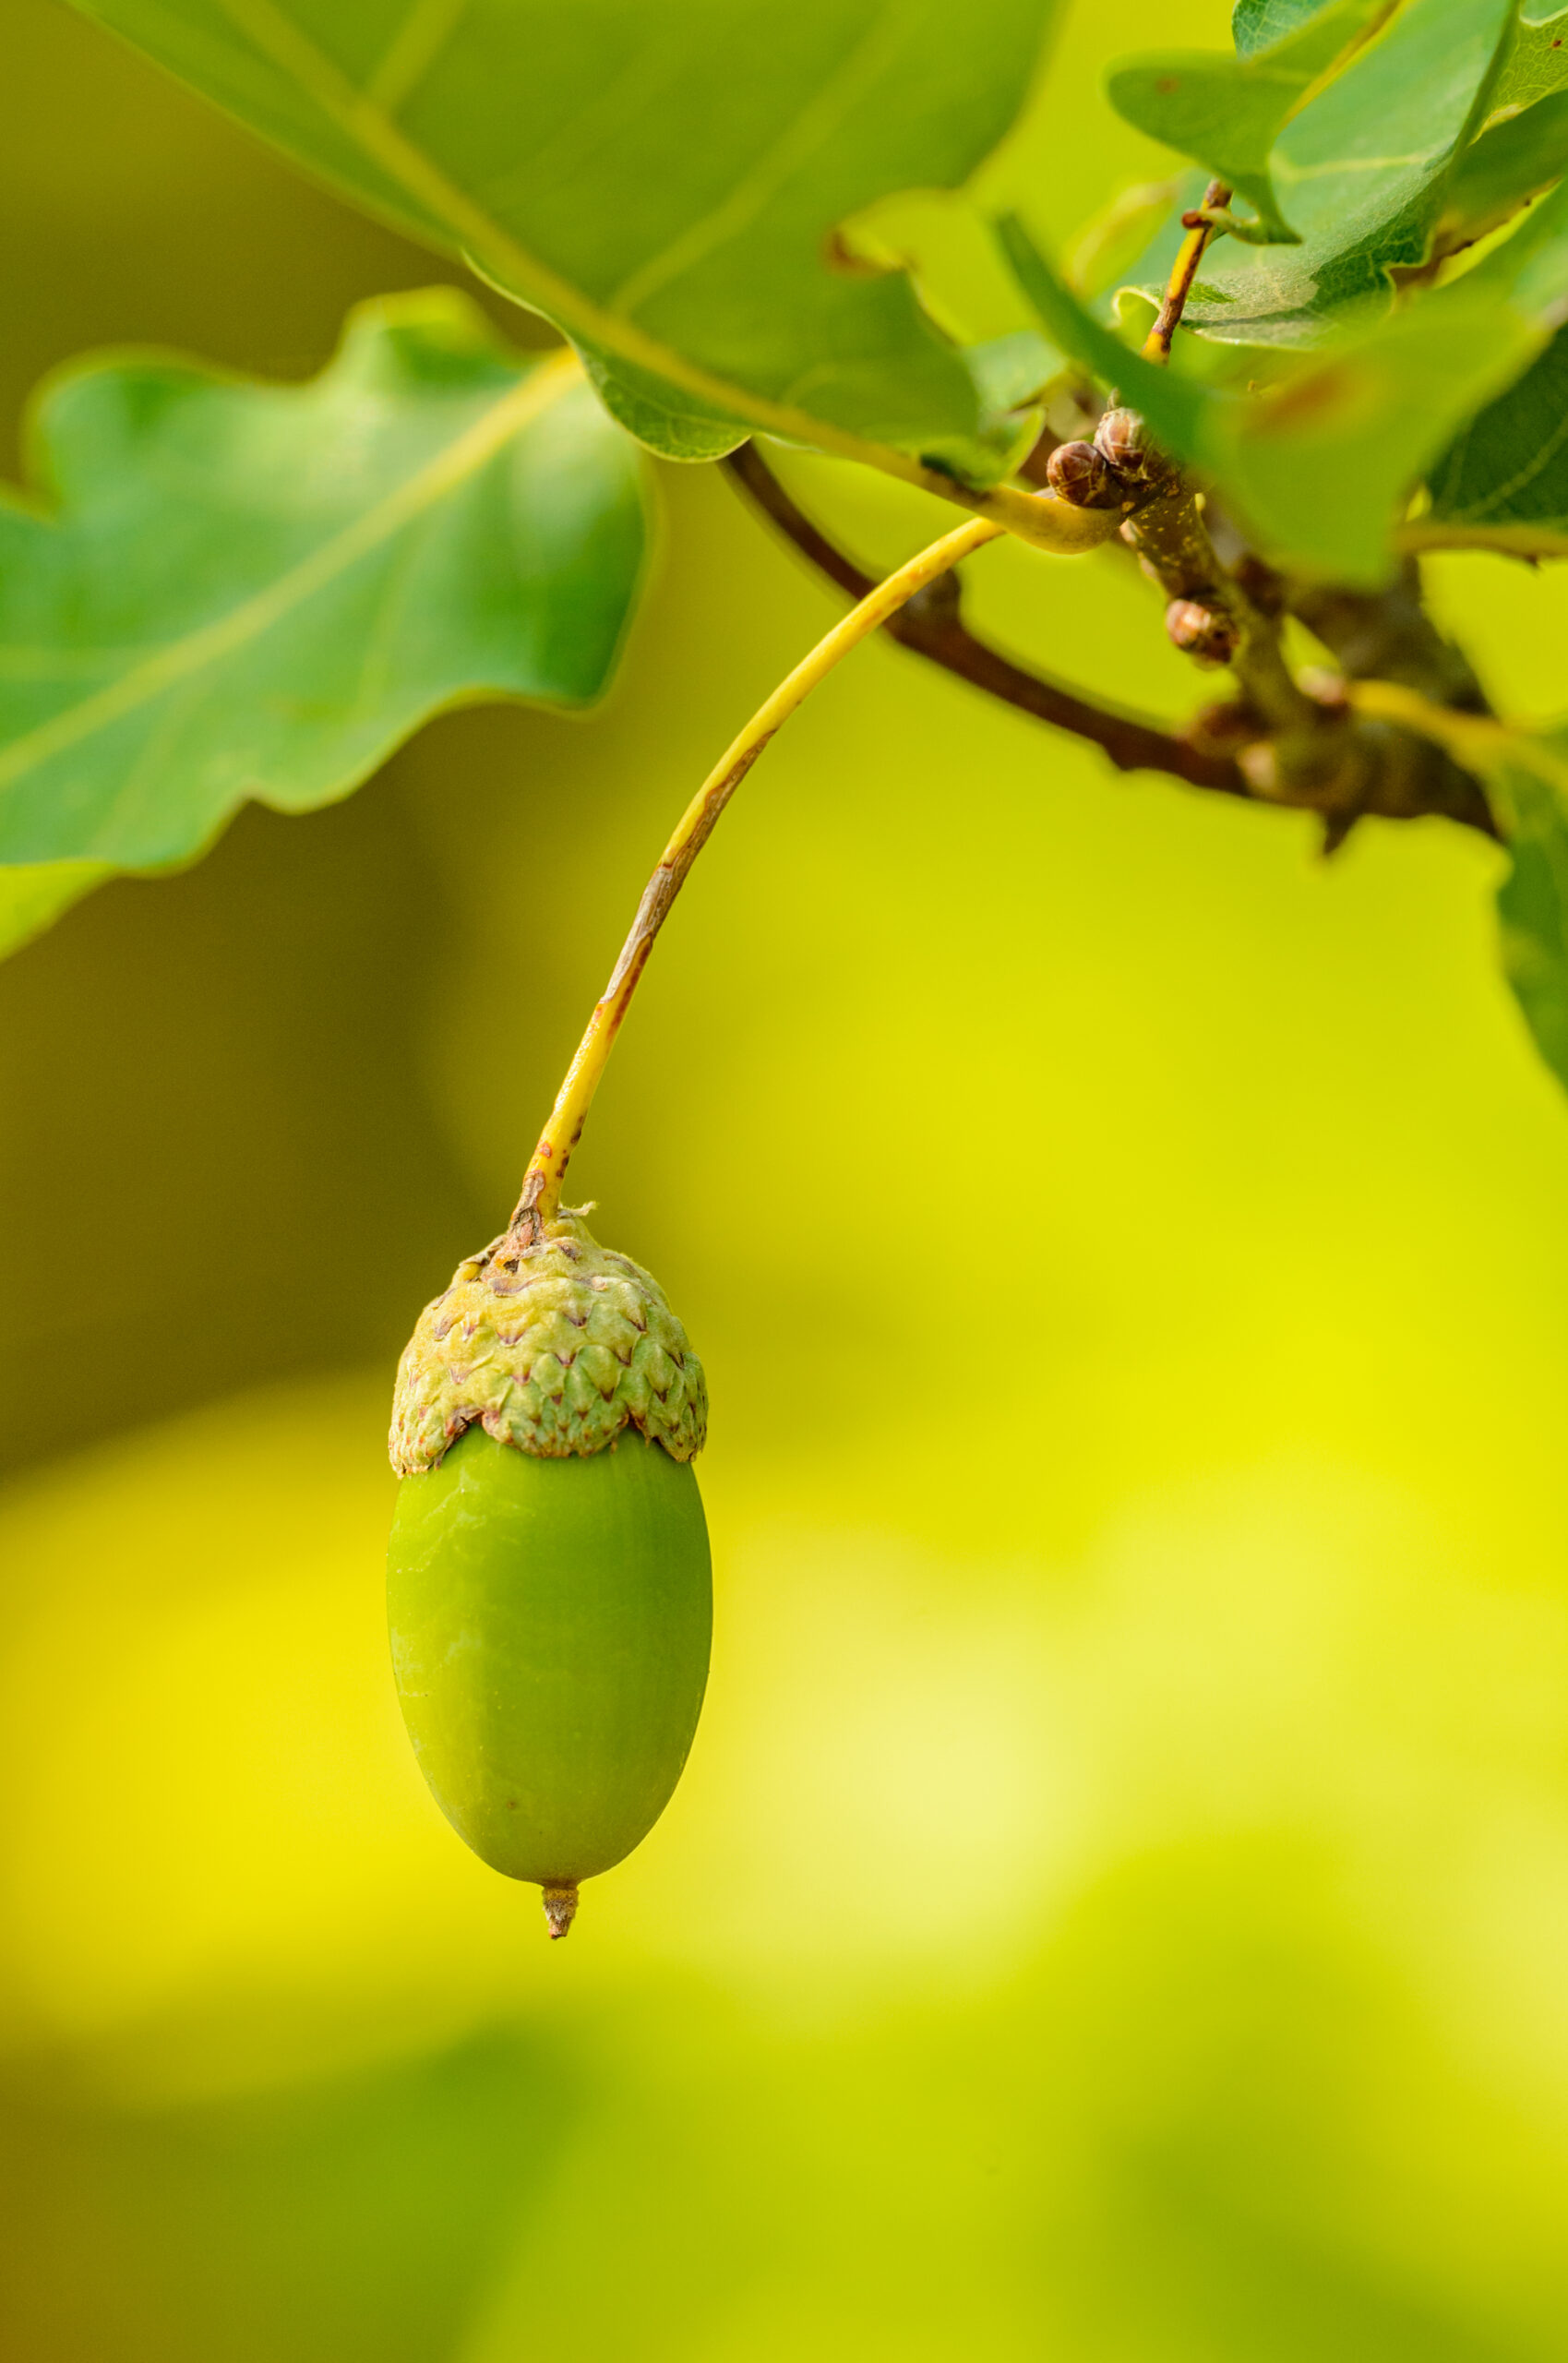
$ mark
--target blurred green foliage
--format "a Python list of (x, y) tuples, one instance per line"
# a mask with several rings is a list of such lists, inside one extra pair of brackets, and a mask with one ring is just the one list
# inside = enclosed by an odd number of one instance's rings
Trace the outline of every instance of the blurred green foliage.
[(51, 506), (42, 517), (21, 500), (0, 509), (0, 860), (24, 866), (0, 871), (0, 952), (37, 932), (38, 864), (62, 906), (117, 869), (145, 872), (195, 859), (249, 799), (289, 812), (311, 810), (346, 795), (432, 714), (489, 694), (580, 708), (601, 694), (616, 661), (643, 566), (643, 462), (565, 355), (522, 367), (473, 305), (445, 288), (356, 306), (329, 367), (307, 386), (244, 384), (166, 357), (82, 365), (57, 374), (27, 419), (31, 494)]
[[(6, 1325), (0, 1761), (0, 2340), (30, 2363), (507, 2363), (566, 2346), (589, 2363), (925, 2363), (959, 2347), (1009, 2363), (1555, 2363), (1568, 2332), (1568, 1520), (1560, 1444), (1568, 1414), (1568, 1122), (1494, 971), (1491, 848), (1439, 826), (1365, 830), (1325, 869), (1302, 820), (1107, 774), (1092, 756), (873, 646), (791, 725), (725, 821), (663, 943), (576, 1169), (609, 1236), (658, 1272), (709, 1364), (718, 1637), (708, 1715), (672, 1810), (551, 1949), (533, 1895), (485, 1872), (439, 1821), (404, 1745), (385, 1662), (379, 1568), (392, 1488), (380, 1443), (393, 1357), (418, 1304), (496, 1224), (667, 822), (730, 731), (835, 612), (710, 471), (665, 469), (661, 571), (609, 705), (590, 721), (501, 711), (444, 718), (353, 803), (300, 821), (246, 812), (204, 867), (170, 883), (113, 882), (0, 972), (0, 1240)], [(126, 337), (304, 378), (325, 360), (347, 302), (441, 272), (312, 190), (50, 0), (14, 0), (0, 163), (9, 413), (43, 366)], [(997, 548), (971, 569), (977, 618), (1062, 672), (1177, 712), (1191, 681), (1119, 569)], [(1168, 12), (1072, 12), (1062, 74), (993, 174), (995, 197), (1059, 235), (1162, 159), (1093, 95), (1106, 54), (1169, 36)], [(1568, 584), (1470, 555), (1432, 565), (1437, 597), (1509, 710), (1552, 711)], [(921, 498), (799, 456), (791, 482), (872, 559), (908, 550), (927, 526)], [(1186, 11), (1181, 38), (1222, 40), (1221, 8)], [(825, 1419), (808, 1435), (792, 1407), (811, 1376)], [(857, 1344), (823, 1371), (829, 1310)]]

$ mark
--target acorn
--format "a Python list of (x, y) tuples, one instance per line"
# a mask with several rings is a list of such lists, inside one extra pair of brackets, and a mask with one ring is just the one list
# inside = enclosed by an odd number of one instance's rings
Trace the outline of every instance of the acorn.
[(449, 1289), (425, 1310), (399, 1366), (390, 1443), (392, 1464), (401, 1478), (388, 1558), (389, 1615), (396, 1685), (414, 1753), (438, 1806), (472, 1849), (501, 1874), (540, 1885), (552, 1937), (570, 1928), (581, 1880), (611, 1868), (640, 1843), (670, 1799), (692, 1743), (706, 1685), (712, 1634), (712, 1560), (692, 1459), (704, 1439), (708, 1402), (702, 1367), (653, 1278), (628, 1257), (598, 1245), (579, 1214), (560, 1212), (532, 1241), (513, 1230), (460, 1265)]

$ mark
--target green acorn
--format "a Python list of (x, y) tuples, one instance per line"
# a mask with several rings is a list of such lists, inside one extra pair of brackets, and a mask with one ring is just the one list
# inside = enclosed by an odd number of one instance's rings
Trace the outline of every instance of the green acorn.
[(599, 1246), (578, 1215), (560, 1213), (529, 1243), (514, 1229), (461, 1265), (449, 1289), (425, 1309), (400, 1364), (389, 1446), (401, 1484), (389, 1553), (389, 1610), (395, 1677), (413, 1746), (437, 1804), (470, 1846), (500, 1873), (541, 1885), (552, 1937), (568, 1933), (581, 1880), (612, 1867), (645, 1837), (674, 1791), (695, 1732), (708, 1673), (712, 1625), (711, 1562), (702, 1505), (690, 1463), (706, 1433), (706, 1389), (701, 1366), (654, 1280), (629, 1258)]

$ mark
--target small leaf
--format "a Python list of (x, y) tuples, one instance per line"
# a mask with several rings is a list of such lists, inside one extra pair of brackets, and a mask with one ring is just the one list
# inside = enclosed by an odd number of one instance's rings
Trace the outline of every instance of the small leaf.
[(465, 254), (484, 276), (549, 318), (580, 347), (609, 407), (639, 436), (672, 457), (711, 457), (756, 429), (857, 457), (888, 448), (987, 484), (1008, 472), (1012, 432), (982, 414), (973, 375), (924, 316), (906, 275), (856, 275), (830, 267), (839, 224), (896, 190), (960, 186), (998, 143), (1021, 106), (1057, 0), (969, 0), (960, 27), (947, 0), (77, 0), (85, 12), (120, 32), (356, 201), (447, 252)]
[(80, 365), (50, 387), (31, 426), (37, 480), (57, 512), (0, 504), (0, 942), (19, 942), (113, 870), (154, 870), (190, 861), (248, 798), (300, 811), (348, 794), (423, 720), (450, 702), (493, 693), (577, 707), (602, 691), (615, 663), (641, 569), (645, 534), (638, 452), (603, 414), (569, 354), (529, 360), (504, 348), (468, 298), (439, 290), (363, 306), (324, 375), (303, 387), (236, 383), (191, 364), (154, 358)]
[(1454, 753), (1485, 779), (1511, 858), (1511, 868), (1497, 894), (1502, 964), (1538, 1050), (1558, 1079), (1568, 1086), (1568, 731), (1524, 732), (1488, 723), (1459, 722)]
[(1561, 1082), (1568, 1086), (1568, 806), (1564, 790), (1524, 764), (1503, 764), (1493, 773), (1490, 785), (1504, 821), (1513, 868), (1497, 894), (1502, 963), (1541, 1056)]
[(1526, 108), (1554, 92), (1568, 88), (1568, 8), (1534, 22), (1526, 21), (1522, 12), (1513, 25), (1490, 102), (1494, 116), (1514, 108)]
[(1491, 547), (1527, 557), (1568, 556), (1568, 328), (1556, 336), (1534, 364), (1505, 393), (1469, 420), (1431, 473), (1430, 510), (1407, 531), (1414, 546)]
[(1247, 59), (1280, 42), (1311, 19), (1323, 5), (1323, 0), (1237, 0), (1232, 12), (1232, 40), (1239, 57)]
[(1568, 184), (1543, 200), (1516, 230), (1449, 293), (1466, 288), (1499, 292), (1543, 334), (1557, 330), (1536, 361), (1503, 393), (1469, 419), (1430, 471), (1429, 511), (1406, 528), (1404, 539), (1412, 546), (1487, 546), (1527, 556), (1568, 555)]
[[(1248, 48), (1235, 58), (1202, 51), (1164, 50), (1131, 58), (1110, 69), (1107, 92), (1118, 111), (1138, 129), (1201, 162), (1253, 207), (1271, 241), (1295, 242), (1298, 236), (1280, 210), (1269, 169), (1270, 155), (1286, 125), (1351, 58), (1396, 6), (1396, 0), (1330, 0), (1310, 10), (1249, 11), (1244, 27)], [(1253, 37), (1267, 29), (1266, 42)]]
[(1451, 253), (1479, 238), (1510, 218), (1520, 206), (1559, 179), (1568, 168), (1568, 91), (1566, 88), (1493, 125), (1460, 156), (1449, 182), (1437, 231), (1438, 248)]
[(1568, 1086), (1568, 729), (1528, 731), (1428, 702), (1409, 690), (1386, 681), (1362, 683), (1356, 699), (1368, 712), (1430, 735), (1466, 768), (1484, 781), (1512, 863), (1497, 894), (1502, 963), (1539, 1052), (1561, 1082)]
[(1486, 119), (1512, 24), (1511, 0), (1410, 0), (1383, 33), (1287, 126), (1268, 160), (1271, 177), (1299, 245), (1244, 249), (1227, 240), (1205, 264), (1204, 278), (1228, 299), (1222, 305), (1190, 303), (1184, 325), (1200, 334), (1227, 342), (1303, 348), (1321, 342), (1350, 306), (1387, 308), (1392, 300), (1394, 274), (1426, 263), (1454, 162)]
[(1508, 31), (1487, 102), (1489, 114), (1478, 136), (1459, 158), (1449, 180), (1433, 250), (1449, 253), (1483, 235), (1568, 170), (1568, 10), (1549, 19), (1532, 24), (1516, 16)]

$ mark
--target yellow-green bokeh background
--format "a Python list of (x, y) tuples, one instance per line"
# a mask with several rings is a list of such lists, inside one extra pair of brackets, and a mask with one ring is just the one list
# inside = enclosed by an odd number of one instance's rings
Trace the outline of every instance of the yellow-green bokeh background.
[[(570, 1945), (546, 1946), (535, 1901), (470, 1859), (428, 1802), (401, 1737), (379, 1621), (389, 1367), (415, 1308), (496, 1221), (666, 823), (729, 731), (836, 611), (709, 471), (662, 471), (657, 572), (616, 693), (589, 722), (498, 711), (445, 719), (344, 807), (304, 822), (252, 812), (185, 879), (113, 886), (0, 972), (0, 1279), (6, 1310), (0, 1699), (0, 2343), (25, 2363), (1550, 2363), (1568, 2343), (1568, 1107), (1535, 1062), (1491, 960), (1492, 850), (1440, 826), (1365, 830), (1326, 868), (1303, 822), (1134, 779), (877, 645), (825, 688), (747, 785), (664, 939), (578, 1167), (604, 1232), (657, 1269), (709, 1362), (716, 1413), (703, 1468), (720, 1595), (711, 1703), (683, 1788), (641, 1852), (590, 1892)], [(0, 114), (0, 386), (12, 418), (38, 374), (87, 346), (142, 340), (281, 375), (319, 366), (349, 300), (443, 273), (317, 192), (51, 0), (8, 0)], [(1114, 49), (1224, 33), (1222, 7), (1076, 9), (1059, 76), (995, 178), (1056, 235), (1158, 157), (1108, 116), (1095, 78)], [(1109, 562), (1054, 563), (1005, 549), (972, 567), (975, 609), (1050, 666), (1175, 711), (1192, 690), (1141, 589)], [(1562, 702), (1568, 579), (1467, 559), (1438, 570), (1437, 594), (1506, 704), (1538, 713)], [(862, 550), (888, 559), (926, 530), (919, 500), (798, 459), (793, 480)]]

